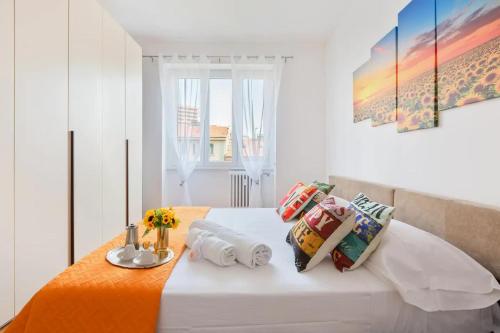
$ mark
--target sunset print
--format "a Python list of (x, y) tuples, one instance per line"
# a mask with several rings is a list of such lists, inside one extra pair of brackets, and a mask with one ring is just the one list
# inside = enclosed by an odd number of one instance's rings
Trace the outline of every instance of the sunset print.
[(377, 126), (396, 121), (396, 113), (397, 101), (396, 97), (397, 89), (397, 71), (396, 67), (397, 61), (397, 26), (387, 34), (376, 44), (372, 47), (371, 52), (370, 68), (373, 72), (373, 78), (371, 83), (373, 86), (374, 91), (369, 101), (372, 126)]
[(367, 61), (356, 70), (353, 74), (353, 118), (355, 123), (371, 118), (370, 109), (370, 98), (373, 93), (373, 88), (371, 84), (372, 80), (372, 73), (370, 69), (371, 65), (370, 61)]
[(372, 126), (378, 126), (387, 123), (394, 122), (396, 118), (396, 77), (397, 73), (396, 68), (396, 63), (397, 59), (396, 54), (397, 28), (394, 28), (371, 49), (371, 58), (357, 69), (353, 75), (353, 112), (354, 122), (358, 122), (371, 118)]
[(439, 110), (444, 110), (493, 98), (500, 97), (500, 0), (449, 0), (437, 2), (437, 42), (438, 76), (438, 100)]
[(434, 0), (413, 0), (398, 14), (398, 93), (397, 126), (398, 132), (404, 132), (421, 129), (437, 127), (436, 86), (436, 17)]

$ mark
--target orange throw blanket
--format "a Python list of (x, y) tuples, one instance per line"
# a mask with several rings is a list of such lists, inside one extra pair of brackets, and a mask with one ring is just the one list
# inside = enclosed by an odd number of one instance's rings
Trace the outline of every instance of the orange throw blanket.
[[(124, 333), (155, 332), (156, 328), (162, 290), (176, 263), (185, 249), (185, 237), (192, 221), (205, 217), (210, 208), (204, 207), (182, 207), (174, 209), (182, 222), (177, 229), (170, 232), (169, 239), (169, 247), (173, 249), (175, 256), (173, 260), (167, 264), (151, 269), (125, 269), (113, 266), (106, 261), (105, 256), (110, 249), (123, 245), (125, 232), (85, 257), (64, 271), (40, 290), (30, 301), (8, 327), (6, 333), (28, 333), (45, 332), (56, 333), (87, 332), (92, 333), (117, 332)], [(153, 231), (148, 237), (155, 238)]]

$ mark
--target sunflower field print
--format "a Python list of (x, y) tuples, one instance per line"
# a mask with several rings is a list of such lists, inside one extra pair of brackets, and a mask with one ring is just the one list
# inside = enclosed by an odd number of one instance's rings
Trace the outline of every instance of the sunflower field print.
[(438, 71), (438, 105), (440, 111), (493, 98), (500, 97), (500, 0), (441, 0), (436, 3), (437, 19), (437, 49)]
[(397, 96), (398, 100), (397, 115), (397, 126), (398, 132), (403, 132), (436, 127), (438, 119), (437, 109), (436, 64), (436, 23), (435, 0), (412, 0), (398, 15), (398, 87)]
[(373, 91), (371, 86), (372, 80), (372, 64), (369, 60), (356, 69), (353, 74), (353, 119), (354, 123), (356, 123), (371, 118), (371, 98)]
[(397, 121), (396, 120), (397, 95), (397, 27), (395, 27), (371, 48), (371, 56), (370, 60), (374, 73), (371, 82), (374, 91), (373, 96), (370, 101), (370, 105), (371, 123), (373, 127)]

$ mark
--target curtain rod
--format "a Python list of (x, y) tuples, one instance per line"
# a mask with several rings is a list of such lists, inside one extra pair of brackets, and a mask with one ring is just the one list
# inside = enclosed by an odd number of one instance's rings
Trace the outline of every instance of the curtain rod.
[[(213, 58), (218, 59), (218, 62), (221, 63), (221, 59), (224, 58), (231, 58), (231, 56), (224, 56), (208, 55), (207, 58)], [(281, 57), (286, 64), (288, 60), (290, 60), (294, 59), (294, 56), (281, 56)], [(143, 58), (150, 58), (153, 62), (154, 58), (158, 58), (160, 56), (147, 55), (143, 55)], [(247, 58), (252, 59), (257, 59), (261, 56), (251, 55), (253, 56), (246, 56)], [(274, 59), (277, 57), (275, 56), (264, 56), (265, 59)], [(180, 58), (184, 59), (188, 57), (187, 55), (176, 55)], [(168, 58), (172, 58), (174, 56), (172, 55), (164, 55), (164, 57)], [(192, 55), (193, 58), (200, 58), (200, 55)], [(243, 56), (233, 56), (236, 58), (240, 58)]]

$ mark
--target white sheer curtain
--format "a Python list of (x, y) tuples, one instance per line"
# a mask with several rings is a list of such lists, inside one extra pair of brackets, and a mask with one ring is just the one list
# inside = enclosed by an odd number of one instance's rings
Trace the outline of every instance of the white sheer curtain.
[(275, 160), (275, 150), (276, 110), (283, 64), (280, 56), (276, 56), (271, 64), (262, 56), (256, 61), (251, 61), (244, 56), (237, 60), (233, 57), (232, 62), (233, 106), (234, 128), (240, 160), (246, 172), (253, 179), (253, 184), (250, 195), (250, 207), (263, 207), (261, 180), (263, 172), (267, 167), (274, 170)]
[(172, 165), (174, 160), (177, 172), (180, 179), (179, 190), (183, 191), (183, 205), (191, 205), (191, 199), (188, 185), (188, 181), (197, 164), (200, 160), (200, 154), (204, 147), (205, 135), (205, 121), (208, 105), (208, 93), (209, 75), (208, 58), (201, 56), (196, 61), (191, 57), (181, 60), (175, 55), (168, 61), (160, 54), (159, 59), (159, 71), (162, 99), (162, 107), (163, 165), (162, 204), (167, 206), (166, 189), (166, 181), (167, 165)]

